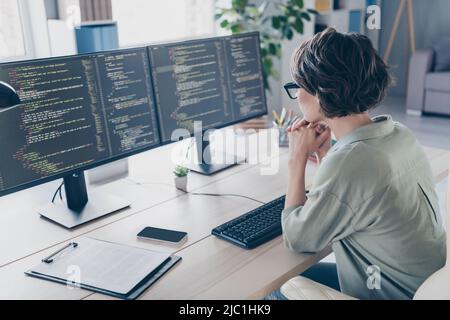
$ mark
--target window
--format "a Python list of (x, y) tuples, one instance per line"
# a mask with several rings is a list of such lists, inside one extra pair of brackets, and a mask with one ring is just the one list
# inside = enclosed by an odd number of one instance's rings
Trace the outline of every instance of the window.
[(22, 57), (26, 55), (26, 51), (24, 39), (23, 28), (21, 20), (19, 0), (1, 0), (0, 3), (0, 60), (18, 57)]
[(215, 0), (139, 0), (112, 0), (113, 19), (118, 22), (119, 42), (121, 47), (134, 46), (150, 43), (168, 41), (199, 36), (211, 35), (215, 33), (214, 11), (215, 7)]

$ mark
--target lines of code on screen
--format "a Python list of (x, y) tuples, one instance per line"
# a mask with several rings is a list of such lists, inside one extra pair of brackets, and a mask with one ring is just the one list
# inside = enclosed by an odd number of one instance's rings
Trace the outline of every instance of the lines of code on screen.
[(149, 47), (156, 99), (159, 105), (158, 114), (161, 131), (161, 139), (165, 142), (170, 141), (172, 132), (178, 128), (184, 128), (193, 133), (194, 121), (202, 121), (203, 129), (220, 127), (230, 123), (241, 121), (266, 112), (266, 106), (258, 34), (243, 35), (159, 45)]
[(0, 191), (58, 174), (84, 167), (106, 159), (158, 144), (159, 138), (157, 133), (149, 72), (148, 56), (145, 50), (138, 49), (118, 52), (113, 52), (19, 63), (0, 65), (0, 80), (7, 82), (17, 90), (22, 102), (20, 106), (0, 111), (0, 150)]

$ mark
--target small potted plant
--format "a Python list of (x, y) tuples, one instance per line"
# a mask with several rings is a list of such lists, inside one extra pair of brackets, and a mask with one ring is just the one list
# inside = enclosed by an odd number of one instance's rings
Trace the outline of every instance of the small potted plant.
[(176, 188), (185, 192), (187, 192), (187, 185), (188, 179), (187, 181), (187, 176), (189, 172), (189, 169), (185, 167), (181, 166), (177, 166), (174, 170), (173, 172), (175, 176), (175, 184)]

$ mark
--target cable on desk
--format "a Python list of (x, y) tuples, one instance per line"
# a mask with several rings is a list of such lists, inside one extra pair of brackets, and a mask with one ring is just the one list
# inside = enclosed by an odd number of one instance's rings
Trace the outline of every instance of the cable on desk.
[(257, 202), (263, 205), (266, 204), (266, 203), (250, 197), (242, 195), (234, 194), (224, 194), (206, 193), (195, 193), (185, 192), (188, 194), (200, 196), (205, 196), (224, 197), (238, 197), (243, 198)]
[[(187, 194), (199, 196), (209, 196), (222, 197), (220, 196), (227, 197), (225, 196), (234, 197), (239, 197), (243, 198), (260, 203), (261, 204), (265, 204), (265, 203), (253, 198), (247, 196), (235, 194), (224, 194), (204, 193), (193, 193), (178, 189), (176, 189)], [(162, 185), (170, 187), (173, 187), (173, 185), (165, 183), (160, 183), (154, 182), (156, 183), (149, 182), (145, 182), (147, 183), (136, 183), (139, 185)]]
[(136, 184), (141, 186), (150, 185), (158, 185), (165, 186), (173, 188), (174, 186), (173, 184), (158, 182), (138, 182), (130, 180), (135, 183), (136, 183)]
[(62, 188), (64, 185), (64, 180), (56, 190), (54, 194), (52, 199), (52, 203), (56, 202), (55, 201), (55, 199), (58, 193), (59, 193), (59, 196), (62, 201)]
[(192, 148), (194, 144), (195, 140), (195, 138), (191, 138), (191, 140), (186, 151), (185, 158), (185, 159), (189, 159), (189, 155)]

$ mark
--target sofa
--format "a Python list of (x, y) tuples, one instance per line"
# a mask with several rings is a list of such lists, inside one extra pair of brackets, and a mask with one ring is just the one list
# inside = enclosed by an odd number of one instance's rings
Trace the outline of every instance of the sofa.
[(424, 113), (433, 113), (446, 115), (450, 115), (450, 38), (444, 38), (435, 43), (432, 49), (416, 51), (410, 59), (407, 89), (407, 98), (406, 103), (407, 113), (413, 115), (421, 115)]

